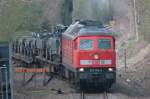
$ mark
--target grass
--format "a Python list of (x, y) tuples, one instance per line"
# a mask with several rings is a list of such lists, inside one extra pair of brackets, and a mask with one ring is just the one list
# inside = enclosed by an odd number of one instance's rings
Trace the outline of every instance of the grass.
[(53, 93), (47, 90), (39, 90), (37, 91), (31, 91), (31, 94), (34, 96), (47, 96), (51, 93)]

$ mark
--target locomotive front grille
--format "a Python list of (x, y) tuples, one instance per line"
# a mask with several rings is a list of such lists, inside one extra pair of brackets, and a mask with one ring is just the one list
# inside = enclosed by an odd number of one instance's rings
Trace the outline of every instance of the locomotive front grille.
[(112, 79), (116, 76), (115, 75), (114, 73), (116, 72), (110, 72), (109, 73), (108, 68), (86, 68), (84, 72), (80, 73), (80, 78), (83, 79), (88, 79), (90, 81), (91, 80), (92, 81), (96, 80), (94, 81), (100, 81), (98, 82), (104, 81), (108, 79)]
[(91, 77), (91, 79), (95, 81), (98, 80), (102, 80), (106, 77), (102, 74), (92, 74)]

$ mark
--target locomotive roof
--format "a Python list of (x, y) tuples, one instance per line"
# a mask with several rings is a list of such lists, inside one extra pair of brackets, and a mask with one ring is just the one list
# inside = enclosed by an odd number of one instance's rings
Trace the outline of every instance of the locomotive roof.
[(80, 22), (76, 22), (76, 23), (69, 26), (67, 30), (63, 33), (63, 36), (67, 36), (66, 37), (74, 40), (75, 39), (79, 36), (85, 36), (100, 35), (112, 35), (112, 33), (108, 28), (100, 26), (98, 26), (92, 25), (94, 26), (90, 25), (91, 26), (88, 25), (80, 24)]

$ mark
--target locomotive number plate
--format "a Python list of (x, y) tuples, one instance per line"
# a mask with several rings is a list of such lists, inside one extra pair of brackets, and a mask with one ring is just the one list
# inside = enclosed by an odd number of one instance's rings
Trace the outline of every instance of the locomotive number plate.
[(95, 68), (88, 70), (93, 73), (100, 72), (102, 72), (102, 69), (98, 69)]
[(98, 64), (100, 64), (100, 60), (93, 60), (92, 63), (93, 65)]

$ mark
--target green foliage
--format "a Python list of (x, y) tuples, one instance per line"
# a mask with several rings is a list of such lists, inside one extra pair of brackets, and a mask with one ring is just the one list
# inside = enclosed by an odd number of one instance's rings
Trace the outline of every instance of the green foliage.
[[(39, 28), (40, 20), (42, 14), (41, 3), (36, 1), (30, 2), (22, 2), (18, 0), (5, 0), (5, 4), (4, 2), (2, 6), (1, 5), (0, 22), (0, 41), (11, 41), (17, 34), (15, 32), (19, 33), (19, 31), (22, 31), (23, 34), (26, 31), (33, 31)], [(1, 2), (3, 2), (2, 0)]]
[(73, 7), (72, 9), (73, 5), (73, 1), (71, 0), (64, 0), (63, 4), (62, 5), (62, 9), (61, 7), (62, 11), (62, 15), (61, 13), (62, 17), (62, 23), (65, 25), (70, 25), (72, 22), (72, 13)]
[(114, 17), (125, 17), (127, 12), (127, 6), (125, 2), (127, 1), (125, 0), (73, 0), (74, 2), (74, 7), (73, 16), (74, 20), (76, 19), (87, 20), (85, 19), (91, 20), (95, 20), (100, 21), (104, 23), (108, 23), (110, 21), (114, 19)]
[[(113, 10), (109, 12), (112, 13), (114, 17), (121, 18), (127, 17), (126, 16), (128, 11), (126, 10), (128, 9), (127, 6), (128, 8), (127, 4), (127, 0), (110, 0), (111, 6), (112, 4), (111, 10)], [(134, 0), (132, 0), (132, 1), (133, 1)]]
[(150, 40), (150, 32), (149, 34), (150, 30), (150, 0), (138, 0), (138, 3), (137, 1), (136, 6), (138, 15), (138, 19), (140, 21), (138, 22), (140, 34), (143, 38), (144, 37), (145, 40)]
[(74, 20), (78, 19), (79, 20), (93, 20), (100, 21), (106, 23), (111, 20), (110, 10), (111, 4), (110, 6), (109, 0), (103, 1), (105, 0), (74, 0), (74, 5), (73, 18)]

